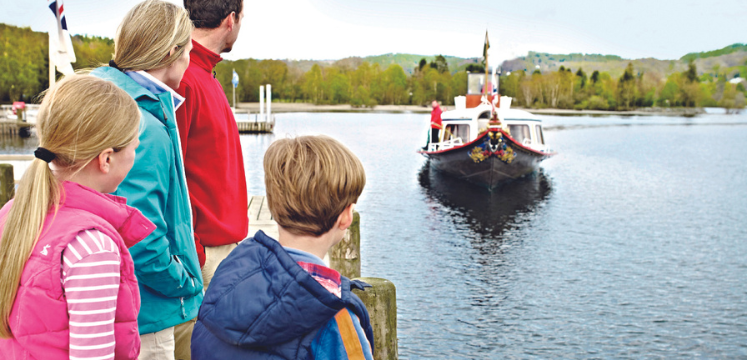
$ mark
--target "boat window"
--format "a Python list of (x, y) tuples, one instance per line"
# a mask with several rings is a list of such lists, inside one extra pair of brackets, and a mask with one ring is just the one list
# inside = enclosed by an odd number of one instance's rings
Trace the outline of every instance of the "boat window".
[(488, 111), (481, 113), (478, 118), (479, 119), (490, 119), (490, 112)]
[(452, 140), (457, 138), (461, 138), (462, 142), (468, 142), (469, 140), (470, 129), (470, 125), (466, 124), (450, 124), (446, 126), (446, 136), (444, 140)]
[(531, 142), (530, 129), (528, 125), (508, 125), (511, 136), (520, 144), (524, 144), (524, 141)]
[(536, 137), (538, 140), (539, 144), (544, 144), (544, 141), (543, 134), (541, 126), (537, 125), (535, 125), (535, 129)]

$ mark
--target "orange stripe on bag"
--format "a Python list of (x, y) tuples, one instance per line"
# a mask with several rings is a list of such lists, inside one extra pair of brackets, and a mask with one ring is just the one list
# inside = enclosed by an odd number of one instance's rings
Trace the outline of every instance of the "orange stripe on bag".
[(349, 360), (365, 360), (365, 358), (361, 344), (352, 319), (347, 309), (342, 309), (335, 317), (347, 355)]

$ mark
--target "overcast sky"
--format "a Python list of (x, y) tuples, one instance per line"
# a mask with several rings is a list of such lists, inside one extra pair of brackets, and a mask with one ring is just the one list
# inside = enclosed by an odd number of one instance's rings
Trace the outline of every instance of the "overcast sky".
[[(567, 0), (563, 1), (409, 0), (245, 0), (245, 16), (240, 37), (231, 54), (224, 54), (225, 58), (290, 59), (338, 59), (350, 56), (378, 55), (387, 53), (440, 54), (467, 57), (481, 56), (485, 30), (489, 30), (491, 46), (490, 58), (501, 60), (525, 55), (529, 50), (554, 53), (595, 53), (619, 55), (625, 58), (654, 57), (660, 59), (676, 59), (690, 52), (713, 50), (735, 43), (747, 43), (747, 0), (678, 1), (664, 0), (601, 0), (595, 1)], [(140, 0), (64, 0), (70, 33), (113, 37), (123, 15)], [(28, 26), (37, 31), (48, 31), (53, 19), (47, 0), (0, 0), (0, 22), (20, 26)], [(168, 0), (181, 6), (183, 0)]]

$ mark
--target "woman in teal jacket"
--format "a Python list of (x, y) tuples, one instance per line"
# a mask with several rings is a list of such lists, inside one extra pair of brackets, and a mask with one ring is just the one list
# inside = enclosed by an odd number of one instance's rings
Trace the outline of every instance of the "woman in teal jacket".
[(195, 318), (203, 298), (203, 283), (193, 235), (192, 217), (175, 114), (175, 109), (185, 101), (172, 90), (178, 87), (182, 76), (189, 63), (192, 24), (185, 10), (161, 0), (149, 0), (138, 5), (128, 13), (119, 28), (115, 40), (115, 55), (109, 66), (93, 70), (92, 75), (111, 81), (135, 99), (142, 114), (139, 144), (133, 168), (119, 187), (116, 194), (127, 198), (127, 203), (140, 211), (158, 227), (151, 235), (130, 249), (141, 294), (141, 309), (137, 319), (142, 341), (141, 359), (174, 359), (174, 346), (180, 347), (179, 341), (174, 345), (174, 327)]

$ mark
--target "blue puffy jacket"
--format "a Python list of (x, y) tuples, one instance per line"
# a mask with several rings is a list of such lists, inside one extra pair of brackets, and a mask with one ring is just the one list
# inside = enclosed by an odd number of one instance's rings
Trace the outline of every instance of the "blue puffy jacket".
[(196, 317), (203, 295), (203, 281), (194, 241), (191, 210), (182, 158), (180, 142), (174, 111), (173, 95), (167, 91), (155, 94), (119, 70), (107, 66), (93, 70), (92, 75), (110, 81), (128, 93), (138, 104), (141, 114), (140, 144), (136, 151), (134, 165), (114, 194), (127, 198), (127, 204), (140, 210), (157, 227), (153, 233), (129, 250), (133, 259), (141, 297), (141, 309), (137, 319), (140, 334), (153, 333), (185, 322)]
[(372, 351), (365, 342), (373, 345), (373, 334), (367, 310), (360, 299), (350, 291), (351, 286), (360, 288), (359, 284), (342, 277), (342, 298), (338, 297), (327, 290), (297, 264), (278, 242), (259, 231), (255, 236), (242, 242), (219, 266), (206, 293), (192, 337), (192, 360), (219, 359), (347, 359), (346, 351), (340, 337), (335, 316), (345, 308), (350, 313), (366, 358), (370, 360)]

